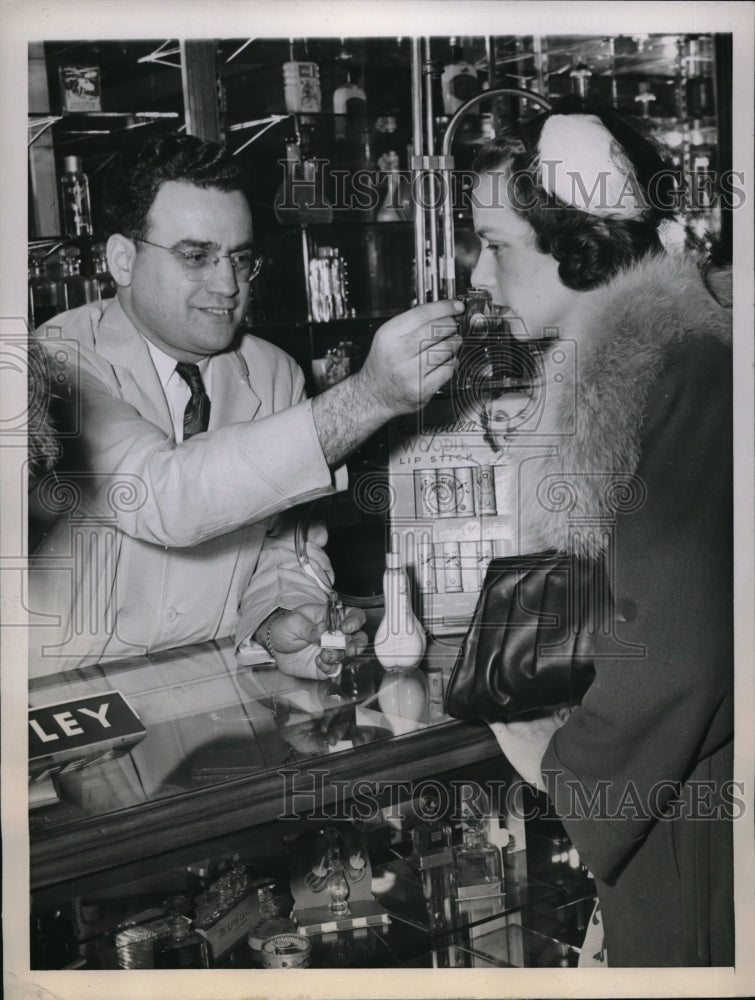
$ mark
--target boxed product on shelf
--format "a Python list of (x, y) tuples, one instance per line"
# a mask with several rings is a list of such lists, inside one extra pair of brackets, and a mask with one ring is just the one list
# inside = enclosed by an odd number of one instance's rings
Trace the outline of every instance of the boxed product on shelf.
[(516, 504), (512, 501), (511, 462), (504, 452), (496, 451), (478, 416), (471, 412), (455, 414), (451, 398), (437, 397), (423, 412), (419, 427), (413, 417), (398, 421), (392, 430), (389, 469), (392, 508), (390, 516), (391, 536), (413, 581), (419, 604), (418, 611), (426, 627), (436, 634), (451, 634), (465, 631), (473, 611), (491, 558), (513, 554), (516, 535)]

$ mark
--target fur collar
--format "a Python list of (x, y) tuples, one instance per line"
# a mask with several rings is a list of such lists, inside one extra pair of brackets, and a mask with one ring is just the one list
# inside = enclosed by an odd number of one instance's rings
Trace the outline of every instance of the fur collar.
[(731, 315), (711, 294), (693, 260), (665, 255), (648, 258), (616, 276), (599, 296), (588, 301), (580, 318), (580, 332), (572, 342), (557, 343), (544, 355), (536, 413), (511, 437), (509, 455), (519, 472), (519, 551), (549, 549), (596, 555), (605, 548), (615, 511), (641, 501), (641, 486), (633, 476), (640, 458), (643, 416), (651, 386), (660, 376), (671, 348), (686, 338), (712, 336), (724, 342), (731, 342)]

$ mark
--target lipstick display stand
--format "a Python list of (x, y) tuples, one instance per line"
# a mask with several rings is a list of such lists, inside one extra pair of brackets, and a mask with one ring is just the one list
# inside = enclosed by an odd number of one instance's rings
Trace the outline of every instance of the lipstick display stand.
[(493, 557), (513, 554), (516, 536), (516, 507), (513, 497), (511, 462), (490, 446), (478, 417), (473, 412), (459, 412), (451, 398), (438, 397), (427, 406), (418, 419), (406, 418), (394, 426), (389, 463), (389, 477), (393, 505), (390, 521), (390, 535), (414, 584), (423, 624), (436, 635), (461, 633), (466, 629), (478, 598), (488, 564)]

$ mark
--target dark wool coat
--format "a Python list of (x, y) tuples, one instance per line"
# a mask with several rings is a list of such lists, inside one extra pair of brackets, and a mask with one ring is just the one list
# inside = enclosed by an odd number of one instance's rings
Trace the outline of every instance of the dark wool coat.
[(572, 841), (595, 878), (602, 907), (609, 966), (733, 965), (732, 817), (741, 814), (740, 797), (731, 783), (733, 722), (732, 415), (731, 323), (729, 309), (712, 296), (691, 261), (659, 256), (620, 274), (584, 312), (572, 372), (556, 382), (553, 349), (546, 364), (544, 407), (538, 443), (555, 445), (546, 457), (525, 443), (528, 458), (522, 463), (520, 527), (528, 550), (555, 548), (606, 553), (617, 612), (615, 623), (595, 639), (596, 678), (580, 705), (551, 740), (541, 767), (550, 795)]

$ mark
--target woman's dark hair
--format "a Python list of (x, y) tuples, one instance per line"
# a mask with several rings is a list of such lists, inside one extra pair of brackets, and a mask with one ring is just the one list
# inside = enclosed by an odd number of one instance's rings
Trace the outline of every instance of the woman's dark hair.
[(509, 203), (534, 229), (538, 251), (552, 255), (559, 263), (559, 277), (565, 286), (577, 290), (587, 290), (605, 283), (620, 269), (649, 254), (663, 252), (657, 228), (663, 220), (672, 218), (678, 175), (653, 143), (634, 129), (612, 109), (579, 107), (575, 113), (596, 115), (621, 146), (631, 165), (633, 191), (640, 191), (644, 210), (637, 219), (598, 216), (567, 205), (542, 187), (538, 175), (538, 141), (544, 124), (552, 114), (572, 113), (570, 109), (561, 108), (506, 130), (480, 152), (473, 167), (479, 172), (502, 172), (508, 179), (507, 194)]
[(149, 214), (155, 198), (162, 184), (169, 181), (186, 182), (205, 189), (216, 189), (228, 192), (239, 191), (250, 201), (249, 178), (223, 146), (191, 135), (168, 134), (154, 138), (142, 147), (135, 159), (124, 162), (112, 176), (108, 185), (106, 201), (106, 225), (108, 234), (119, 233), (133, 239), (146, 239), (149, 229)]

